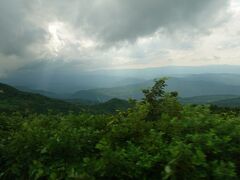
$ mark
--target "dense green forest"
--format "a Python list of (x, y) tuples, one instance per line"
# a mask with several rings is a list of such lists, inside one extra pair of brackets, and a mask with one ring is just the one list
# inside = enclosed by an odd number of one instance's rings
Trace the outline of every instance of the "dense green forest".
[(0, 83), (0, 112), (3, 112), (12, 113), (17, 111), (23, 113), (27, 114), (32, 113), (46, 113), (50, 110), (60, 113), (60, 112), (65, 113), (69, 112), (70, 111), (78, 112), (82, 110), (83, 108), (82, 106), (69, 103), (60, 100), (48, 98), (39, 94), (36, 94), (24, 92), (17, 90), (17, 89), (5, 84)]
[[(29, 98), (29, 104), (23, 104), (15, 99), (14, 105), (8, 101), (4, 104), (11, 105), (9, 111), (7, 106), (1, 107), (0, 122), (0, 179), (218, 179), (240, 179), (240, 117), (238, 111), (227, 108), (212, 107), (205, 105), (183, 105), (178, 102), (178, 93), (165, 91), (166, 84), (164, 79), (160, 79), (149, 89), (143, 91), (144, 97), (141, 101), (132, 100), (129, 104), (115, 99), (102, 105), (95, 105), (91, 108), (101, 109), (96, 113), (90, 110), (84, 110), (84, 107), (52, 99), (54, 105), (44, 104), (43, 97), (39, 96)], [(34, 109), (37, 101), (42, 108), (50, 109), (64, 106), (64, 111), (38, 111), (38, 106)], [(2, 89), (0, 96), (4, 103), (6, 89)], [(13, 97), (21, 97), (15, 89), (9, 89), (16, 93)], [(113, 108), (115, 104), (121, 104), (121, 108)], [(32, 110), (26, 113), (26, 107)]]
[(105, 102), (101, 103), (97, 103), (89, 101), (75, 99), (69, 100), (65, 100), (65, 101), (57, 99), (49, 98), (39, 94), (26, 92), (21, 91), (11, 86), (4, 84), (0, 83), (0, 113), (3, 112), (8, 113), (21, 112), (21, 114), (26, 114), (38, 113), (45, 114), (50, 111), (55, 114), (73, 112), (71, 113), (87, 112), (95, 114), (104, 113), (113, 113), (117, 110), (125, 110), (133, 105), (127, 101), (115, 98)]

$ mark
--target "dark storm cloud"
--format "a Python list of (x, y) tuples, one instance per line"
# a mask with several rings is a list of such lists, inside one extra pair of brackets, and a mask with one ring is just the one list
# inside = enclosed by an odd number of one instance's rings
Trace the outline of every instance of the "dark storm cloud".
[[(116, 43), (124, 41), (133, 42), (140, 37), (150, 35), (159, 30), (168, 32), (182, 30), (190, 31), (195, 30), (202, 32), (207, 30), (218, 23), (218, 19), (219, 13), (223, 12), (227, 9), (229, 1), (225, 0), (91, 0), (20, 0), (0, 0), (0, 71), (13, 70), (24, 64), (37, 61), (38, 58), (48, 59), (49, 50), (46, 45), (48, 40), (47, 36), (49, 35), (48, 28), (49, 23), (58, 22), (62, 22), (70, 26), (73, 31), (74, 36), (73, 40), (83, 36), (88, 37), (100, 42), (108, 47), (115, 45)], [(83, 52), (93, 59), (88, 61), (88, 64), (93, 62), (94, 59), (98, 59), (99, 53), (95, 53), (96, 49), (86, 51), (82, 51), (77, 52), (74, 58), (81, 57), (81, 53)], [(77, 49), (80, 47), (75, 47), (74, 44), (68, 44), (68, 48)], [(98, 64), (104, 64), (104, 57), (98, 60)], [(110, 54), (110, 59), (114, 59), (115, 54)], [(79, 59), (79, 64), (84, 60)], [(43, 56), (39, 55), (39, 52), (43, 54)], [(68, 52), (74, 52), (69, 50)]]
[(43, 31), (39, 28), (29, 22), (28, 19), (32, 14), (32, 13), (28, 7), (28, 2), (30, 2), (31, 1), (15, 0), (1, 0), (0, 5), (0, 53), (1, 53), (8, 56), (9, 55), (23, 56), (25, 53), (26, 48), (31, 44), (43, 38)]
[[(204, 29), (215, 23), (215, 19), (220, 11), (227, 7), (227, 0), (203, 0), (199, 1), (195, 0), (112, 0), (90, 1), (82, 0), (64, 1), (30, 0), (1, 0), (0, 5), (0, 52), (7, 54), (19, 54), (23, 53), (26, 47), (33, 42), (43, 40), (45, 32), (34, 24), (28, 21), (29, 20), (42, 13), (42, 21), (47, 21), (43, 18), (56, 19), (67, 21), (77, 29), (82, 29), (86, 31), (90, 34), (94, 34), (100, 39), (107, 42), (116, 42), (126, 40), (133, 40), (139, 37), (153, 33), (160, 28), (171, 30), (176, 30), (187, 27), (194, 28)], [(36, 17), (36, 20), (42, 22)]]
[(218, 17), (219, 13), (223, 13), (227, 9), (229, 1), (223, 0), (91, 0), (93, 1), (85, 0), (60, 1), (56, 0), (46, 1), (35, 1), (38, 7), (37, 9), (44, 13), (43, 17), (51, 17), (51, 18), (70, 23), (76, 30), (83, 30), (90, 35), (96, 35), (101, 40), (107, 43), (112, 42), (125, 41), (123, 40), (131, 41), (136, 39), (139, 37), (151, 34), (160, 29), (171, 31), (176, 31), (180, 29), (187, 29), (187, 28), (201, 31), (205, 31), (212, 26), (219, 22)]
[(134, 40), (139, 37), (151, 34), (160, 29), (171, 31), (175, 31), (188, 28), (193, 29), (197, 29), (200, 31), (204, 31), (216, 23), (217, 17), (221, 11), (227, 10), (226, 9), (228, 1), (224, 0), (118, 0), (114, 1), (108, 0), (103, 0), (102, 3), (94, 3), (90, 11), (85, 14), (80, 14), (78, 18), (79, 22), (79, 26), (83, 25), (83, 22), (88, 22), (88, 28), (93, 33), (97, 33), (104, 41), (115, 42), (125, 40)]

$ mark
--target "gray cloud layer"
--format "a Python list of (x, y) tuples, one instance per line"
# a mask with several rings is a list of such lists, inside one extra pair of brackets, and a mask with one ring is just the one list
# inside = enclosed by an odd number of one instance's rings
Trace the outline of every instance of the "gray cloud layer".
[[(199, 29), (207, 28), (215, 23), (215, 19), (222, 8), (226, 6), (226, 0), (202, 0), (200, 1), (192, 0), (122, 0), (120, 1), (106, 1), (106, 4), (95, 5), (84, 21), (89, 22), (90, 29), (93, 33), (97, 29), (99, 36), (105, 40), (110, 41), (135, 40), (140, 36), (144, 36), (153, 33), (160, 28), (175, 30), (188, 27), (193, 28), (201, 28)], [(78, 18), (81, 20), (82, 15)]]
[[(203, 0), (199, 1), (193, 0), (114, 0), (88, 1), (84, 0), (78, 1), (75, 0), (70, 3), (67, 1), (62, 1), (60, 4), (59, 1), (51, 1), (51, 3), (45, 1), (40, 3), (43, 8), (42, 10), (48, 12), (53, 12), (52, 15), (61, 20), (70, 22), (77, 29), (83, 29), (91, 34), (94, 34), (105, 41), (116, 42), (124, 40), (135, 40), (136, 38), (150, 34), (161, 28), (173, 31), (183, 28), (189, 28), (205, 30), (216, 23), (219, 13), (225, 10), (229, 2), (225, 0)], [(48, 9), (44, 8), (48, 6)]]
[(27, 46), (34, 42), (39, 41), (43, 38), (43, 34), (44, 32), (40, 28), (35, 26), (28, 21), (28, 17), (32, 15), (33, 11), (32, 13), (27, 7), (27, 0), (26, 2), (21, 0), (1, 0), (0, 5), (0, 52), (3, 53), (7, 55), (15, 55), (19, 56), (24, 54)]
[[(63, 0), (0, 0), (0, 71), (6, 69), (13, 64), (15, 68), (23, 63), (28, 63), (42, 57), (47, 58), (48, 50), (45, 45), (49, 39), (49, 34), (47, 27), (49, 23), (58, 21), (69, 25), (74, 30), (75, 38), (79, 36), (79, 31), (83, 35), (101, 43), (109, 48), (119, 42), (127, 41), (132, 43), (139, 38), (150, 35), (159, 30), (168, 32), (181, 30), (207, 31), (209, 27), (214, 26), (219, 22), (218, 16), (227, 9), (228, 1), (224, 0), (95, 0), (91, 1), (87, 0), (71, 0), (73, 1)], [(85, 52), (94, 59), (95, 49)], [(75, 45), (69, 43), (69, 47)], [(77, 49), (75, 46), (73, 49)], [(8, 62), (13, 61), (13, 63)]]

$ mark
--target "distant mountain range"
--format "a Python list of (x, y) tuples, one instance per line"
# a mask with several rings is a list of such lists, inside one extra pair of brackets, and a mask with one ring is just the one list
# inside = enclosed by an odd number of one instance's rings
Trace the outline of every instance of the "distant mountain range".
[[(56, 108), (62, 111), (75, 110), (77, 111), (83, 107), (87, 107), (87, 109), (92, 109), (89, 107), (101, 103), (106, 103), (104, 107), (116, 106), (117, 99), (127, 100), (128, 98), (139, 99), (143, 98), (142, 90), (151, 87), (154, 83), (154, 78), (168, 77), (166, 91), (178, 91), (181, 103), (202, 104), (216, 104), (220, 106), (239, 106), (240, 88), (240, 66), (220, 66), (184, 67), (168, 67), (141, 69), (109, 70), (101, 70), (81, 73), (59, 72), (55, 72), (50, 74), (43, 74), (44, 77), (40, 77), (40, 69), (34, 72), (29, 69), (20, 71), (8, 76), (0, 81), (6, 84), (0, 84), (0, 94), (1, 100), (0, 109), (8, 108), (27, 109), (34, 109), (39, 111), (45, 111)], [(126, 105), (123, 101), (117, 103)], [(100, 106), (94, 108), (100, 108)], [(10, 84), (11, 86), (5, 85)]]
[[(66, 113), (70, 111), (78, 113), (84, 111), (88, 111), (94, 113), (113, 113), (117, 110), (125, 110), (131, 106), (128, 101), (120, 99), (114, 98), (102, 103), (99, 103), (95, 101), (90, 101), (79, 99), (66, 100), (66, 101), (49, 98), (42, 95), (27, 92), (23, 92), (16, 89), (8, 85), (0, 83), (0, 112), (15, 112), (17, 111), (23, 113), (33, 112), (36, 113), (46, 113), (50, 110), (53, 112), (57, 112)], [(209, 104), (216, 105), (222, 107), (240, 107), (240, 96), (234, 95), (209, 95), (205, 96), (200, 96), (183, 98), (179, 98), (179, 101), (183, 104)]]
[(67, 113), (71, 112), (78, 113), (82, 112), (101, 113), (113, 113), (117, 110), (125, 110), (131, 106), (128, 101), (117, 99), (112, 99), (106, 102), (97, 104), (95, 103), (88, 104), (87, 101), (82, 100), (82, 101), (78, 100), (77, 102), (69, 102), (61, 100), (49, 98), (39, 94), (26, 92), (21, 91), (11, 86), (1, 83), (0, 84), (0, 113), (4, 112), (7, 113), (12, 113), (17, 112), (25, 114), (34, 113), (42, 113), (44, 114), (50, 111), (53, 113)]
[[(223, 95), (223, 97), (226, 95), (232, 97), (240, 96), (240, 74), (184, 74), (176, 76), (171, 76), (167, 82), (167, 91), (178, 91), (180, 97), (184, 98), (197, 97), (201, 96), (202, 97), (212, 98), (215, 96), (219, 97)], [(125, 100), (131, 98), (136, 99), (140, 99), (143, 97), (142, 90), (151, 87), (154, 82), (152, 78), (151, 80), (147, 80), (137, 81), (133, 83), (125, 85), (119, 84), (119, 86), (81, 90), (71, 93), (62, 93), (47, 91), (46, 90), (32, 89), (31, 87), (19, 86), (14, 86), (21, 90), (27, 92), (40, 94), (52, 98), (61, 99), (65, 101), (82, 104), (83, 105), (88, 104), (92, 104), (104, 102), (114, 98), (125, 99)], [(219, 100), (224, 100), (223, 98)]]
[[(0, 112), (16, 112), (27, 113), (31, 112), (36, 113), (46, 113), (50, 110), (53, 112), (57, 112), (66, 113), (70, 111), (78, 113), (84, 111), (88, 111), (94, 113), (113, 113), (117, 110), (125, 110), (131, 106), (128, 101), (124, 100), (131, 95), (139, 99), (143, 96), (142, 95), (139, 90), (137, 94), (137, 90), (141, 89), (144, 86), (150, 86), (153, 82), (148, 81), (148, 82), (141, 84), (116, 88), (97, 89), (93, 90), (80, 91), (72, 95), (72, 99), (61, 100), (49, 98), (39, 94), (26, 92), (21, 91), (15, 88), (5, 84), (0, 83)], [(179, 101), (184, 104), (209, 104), (216, 105), (222, 107), (240, 107), (240, 95), (204, 95), (206, 96), (184, 97), (179, 98)], [(172, 83), (179, 80), (178, 78), (173, 80), (172, 79)], [(78, 99), (74, 99), (74, 96), (78, 97)], [(111, 98), (117, 96), (118, 94), (118, 98)], [(179, 83), (184, 83), (182, 82), (180, 81)], [(218, 91), (219, 93), (222, 91)]]
[[(177, 91), (180, 97), (192, 97), (197, 96), (218, 95), (226, 95), (240, 96), (240, 82), (237, 82), (238, 78), (240, 79), (240, 75), (224, 74), (214, 74), (216, 75), (211, 74), (207, 75), (206, 74), (202, 75), (193, 75), (182, 77), (173, 77), (168, 79), (167, 84), (168, 84), (167, 89), (169, 91)], [(154, 84), (153, 80), (149, 80), (142, 83), (135, 84), (110, 88), (104, 88), (85, 90), (81, 90), (73, 94), (70, 98), (76, 98), (90, 100), (105, 101), (114, 98), (127, 99), (129, 98), (140, 99), (143, 97), (142, 90), (148, 88)]]
[[(71, 71), (63, 67), (59, 69), (50, 65), (46, 65), (44, 66), (40, 66), (24, 68), (18, 70), (11, 74), (9, 74), (0, 80), (0, 81), (4, 83), (9, 84), (15, 87), (23, 87), (35, 90), (39, 90), (47, 92), (54, 92), (54, 94), (71, 94), (77, 91), (82, 90), (105, 88), (111, 88), (143, 83), (146, 81), (165, 76), (176, 77), (184, 77), (193, 75), (193, 80), (199, 80), (193, 74), (200, 77), (200, 79), (211, 80), (211, 81), (220, 82), (224, 81), (227, 85), (239, 85), (240, 66), (220, 65), (202, 66), (196, 67), (176, 66), (160, 67), (156, 68), (134, 69), (115, 69), (107, 70), (83, 71), (76, 69)], [(225, 76), (229, 74), (230, 77)], [(214, 76), (217, 75), (218, 79)], [(231, 83), (228, 84), (227, 80)], [(210, 77), (212, 73), (213, 77)], [(223, 76), (219, 75), (222, 74)]]
[(225, 107), (238, 108), (240, 107), (240, 97), (236, 98), (234, 98), (222, 100), (216, 101), (211, 104), (221, 107)]

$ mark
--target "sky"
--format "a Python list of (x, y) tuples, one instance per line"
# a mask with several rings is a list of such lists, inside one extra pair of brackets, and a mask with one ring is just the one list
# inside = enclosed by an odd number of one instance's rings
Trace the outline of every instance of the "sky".
[(15, 71), (28, 68), (33, 69), (43, 65), (47, 66), (71, 69), (82, 71), (86, 70), (107, 69), (132, 68), (141, 68), (167, 66), (175, 65), (178, 66), (194, 66), (216, 64), (229, 64), (231, 65), (240, 64), (240, 0), (234, 0), (113, 0), (18, 0), (0, 0), (0, 77), (4, 77)]

